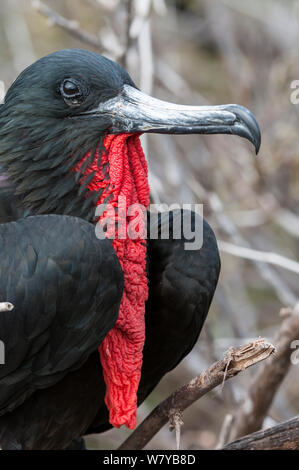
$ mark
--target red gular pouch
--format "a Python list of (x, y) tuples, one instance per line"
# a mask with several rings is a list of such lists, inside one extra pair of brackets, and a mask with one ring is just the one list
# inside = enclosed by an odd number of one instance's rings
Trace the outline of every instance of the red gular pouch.
[[(125, 425), (132, 430), (136, 425), (137, 403), (137, 392), (141, 375), (142, 355), (145, 339), (145, 303), (148, 297), (148, 284), (146, 272), (146, 242), (145, 238), (146, 228), (146, 216), (145, 211), (149, 204), (149, 190), (147, 165), (138, 134), (120, 134), (118, 135), (108, 135), (104, 140), (104, 147), (99, 158), (98, 151), (81, 178), (82, 184), (91, 172), (95, 174), (86, 186), (91, 191), (97, 191), (102, 188), (102, 193), (96, 205), (108, 203), (108, 209), (99, 217), (99, 222), (104, 225), (109, 212), (110, 224), (112, 217), (114, 223), (107, 227), (106, 236), (111, 237), (111, 227), (115, 228), (112, 244), (117, 254), (124, 273), (124, 289), (119, 311), (118, 318), (114, 327), (108, 334), (99, 348), (100, 357), (106, 385), (106, 391), (105, 402), (109, 411), (109, 421), (113, 426), (118, 427)], [(77, 172), (90, 153), (76, 167)], [(143, 208), (143, 217), (141, 217), (139, 208)]]

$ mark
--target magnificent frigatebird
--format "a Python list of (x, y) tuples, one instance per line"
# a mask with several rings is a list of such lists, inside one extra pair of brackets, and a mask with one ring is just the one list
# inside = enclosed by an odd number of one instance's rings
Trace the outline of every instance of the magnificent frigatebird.
[[(174, 368), (194, 346), (206, 317), (217, 283), (220, 267), (217, 245), (212, 229), (203, 220), (203, 244), (199, 250), (185, 250), (185, 232), (174, 233), (176, 225), (182, 227), (185, 219), (191, 220), (192, 230), (196, 228), (196, 214), (179, 211), (159, 215), (155, 221), (159, 237), (146, 237), (145, 218), (138, 218), (136, 237), (120, 236), (120, 231), (129, 227), (136, 214), (127, 212), (133, 206), (147, 208), (149, 203), (146, 161), (139, 140), (140, 134), (150, 132), (176, 134), (235, 134), (246, 138), (259, 148), (260, 132), (254, 117), (246, 108), (236, 105), (201, 107), (181, 106), (156, 100), (139, 91), (128, 74), (117, 64), (93, 52), (73, 49), (56, 52), (39, 60), (22, 72), (10, 88), (0, 109), (0, 165), (2, 173), (0, 207), (0, 302), (9, 301), (14, 305), (14, 310), (0, 313), (0, 338), (5, 346), (5, 364), (0, 366), (0, 444), (3, 449), (64, 449), (76, 438), (90, 432), (102, 432), (112, 426), (135, 427), (137, 400), (141, 403), (166, 373)], [(170, 223), (169, 239), (162, 236), (164, 223)], [(114, 222), (115, 234), (111, 237), (109, 220)], [(105, 212), (94, 213), (105, 204)], [(125, 216), (121, 227), (120, 218), (124, 210)]]

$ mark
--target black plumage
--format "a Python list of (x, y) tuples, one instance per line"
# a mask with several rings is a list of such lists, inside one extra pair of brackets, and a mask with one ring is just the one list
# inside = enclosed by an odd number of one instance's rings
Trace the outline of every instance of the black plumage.
[[(185, 238), (164, 240), (149, 240), (148, 270), (150, 282), (150, 299), (146, 307), (146, 339), (141, 380), (138, 393), (138, 403), (141, 404), (165, 374), (173, 369), (192, 349), (199, 335), (210, 305), (219, 275), (220, 263), (215, 237), (209, 225), (204, 222), (204, 245), (195, 253), (184, 249)], [(3, 448), (14, 449), (54, 449), (67, 447), (70, 442), (78, 436), (90, 433), (101, 433), (111, 428), (108, 419), (108, 411), (104, 403), (105, 387), (98, 352), (94, 351), (77, 371), (70, 372), (56, 384), (34, 393), (20, 406), (13, 411), (0, 417), (0, 441)], [(178, 211), (170, 216), (170, 227), (173, 227), (173, 218), (190, 217), (186, 212)], [(42, 220), (47, 227), (46, 217), (34, 217)], [(117, 272), (117, 264), (112, 257), (111, 261)], [(60, 217), (51, 216), (54, 224)], [(78, 223), (79, 219), (71, 218), (72, 223)], [(161, 226), (161, 214), (156, 222)], [(193, 212), (192, 229), (196, 216)], [(115, 291), (108, 294), (115, 298)], [(33, 219), (29, 217), (26, 221), (32, 223)], [(61, 338), (56, 338), (59, 347)], [(5, 315), (13, 315), (12, 311)], [(55, 229), (53, 235), (58, 235)], [(83, 284), (81, 290), (86, 289)], [(107, 279), (112, 279), (108, 274)]]
[[(15, 307), (13, 311), (0, 314), (0, 338), (6, 345), (6, 364), (0, 367), (0, 446), (5, 449), (49, 449), (66, 448), (76, 438), (90, 432), (102, 432), (109, 428), (108, 412), (104, 402), (105, 387), (97, 348), (116, 321), (123, 288), (123, 273), (110, 241), (96, 239), (93, 225), (95, 204), (100, 194), (89, 194), (86, 180), (84, 185), (77, 184), (84, 171), (83, 165), (77, 174), (70, 171), (91, 149), (90, 158), (94, 158), (96, 149), (102, 149), (104, 136), (109, 132), (117, 133), (122, 125), (123, 132), (141, 132), (145, 118), (143, 110), (140, 116), (134, 95), (126, 97), (128, 91), (136, 89), (129, 75), (116, 64), (94, 53), (78, 50), (69, 50), (56, 53), (42, 59), (22, 73), (10, 89), (0, 110), (0, 166), (3, 177), (0, 183), (0, 301), (11, 301)], [(174, 368), (193, 348), (208, 312), (218, 279), (220, 267), (217, 245), (212, 229), (203, 221), (203, 247), (194, 251), (185, 250), (185, 238), (183, 232), (179, 238), (173, 236), (174, 224), (189, 216), (184, 210), (170, 213), (170, 237), (166, 240), (161, 238), (162, 214), (156, 219), (160, 236), (155, 240), (148, 239), (147, 267), (150, 293), (146, 306), (146, 339), (141, 380), (138, 392), (138, 404), (143, 401), (166, 373)], [(183, 132), (210, 133), (224, 133), (236, 133), (259, 145), (259, 131), (253, 116), (242, 108), (235, 120), (231, 117), (236, 108), (220, 107), (215, 123), (211, 120), (208, 125), (185, 122), (186, 110), (171, 122), (165, 121), (159, 126), (146, 124), (146, 132)], [(69, 79), (79, 87), (75, 100), (63, 95), (62, 85)], [(127, 100), (128, 106), (137, 106), (134, 119), (124, 105), (116, 111), (112, 107), (118, 98)], [(194, 230), (196, 214), (192, 213), (192, 226)]]

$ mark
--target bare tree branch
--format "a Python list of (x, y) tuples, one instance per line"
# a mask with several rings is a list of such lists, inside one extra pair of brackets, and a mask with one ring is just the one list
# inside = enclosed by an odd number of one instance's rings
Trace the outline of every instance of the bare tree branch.
[(269, 357), (275, 351), (275, 347), (264, 340), (260, 339), (246, 345), (238, 349), (232, 348), (226, 352), (223, 359), (215, 363), (204, 372), (176, 391), (154, 409), (151, 413), (138, 427), (119, 448), (119, 450), (131, 450), (142, 449), (164, 425), (168, 422), (169, 418), (176, 413), (180, 413), (204, 395), (225, 381), (251, 366)]
[(259, 431), (234, 441), (223, 447), (224, 450), (299, 450), (299, 416), (292, 419), (265, 430)]
[(299, 339), (299, 302), (293, 311), (286, 310), (282, 310), (282, 314), (286, 317), (283, 322), (277, 336), (274, 341), (277, 348), (276, 354), (266, 362), (268, 364), (262, 366), (254, 378), (249, 389), (248, 396), (236, 415), (235, 424), (232, 431), (231, 440), (254, 432), (261, 428), (264, 420), (272, 403), (276, 393), (287, 373), (291, 365), (291, 355), (293, 351), (291, 345), (294, 340)]

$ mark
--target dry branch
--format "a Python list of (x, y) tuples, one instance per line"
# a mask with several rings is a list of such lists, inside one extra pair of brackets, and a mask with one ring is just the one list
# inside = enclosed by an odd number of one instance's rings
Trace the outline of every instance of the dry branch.
[(288, 371), (291, 365), (291, 355), (293, 351), (290, 344), (295, 340), (299, 339), (299, 302), (293, 310), (282, 310), (281, 314), (286, 316), (274, 341), (276, 346), (276, 354), (270, 358), (266, 365), (262, 366), (254, 378), (249, 389), (248, 396), (245, 400), (243, 405), (239, 410), (236, 416), (235, 423), (231, 437), (233, 439), (252, 433), (260, 429), (271, 405), (277, 391)]
[(234, 441), (223, 447), (224, 450), (299, 450), (299, 416), (292, 419), (265, 430), (259, 431)]
[(187, 408), (204, 395), (225, 381), (235, 376), (240, 372), (257, 363), (269, 357), (275, 350), (274, 346), (264, 340), (260, 339), (246, 345), (238, 349), (232, 348), (226, 352), (223, 359), (215, 363), (204, 372), (197, 377), (193, 378), (190, 382), (177, 390), (153, 410), (150, 414), (118, 449), (121, 450), (133, 450), (142, 449), (153, 437), (168, 421), (175, 413), (181, 414)]

